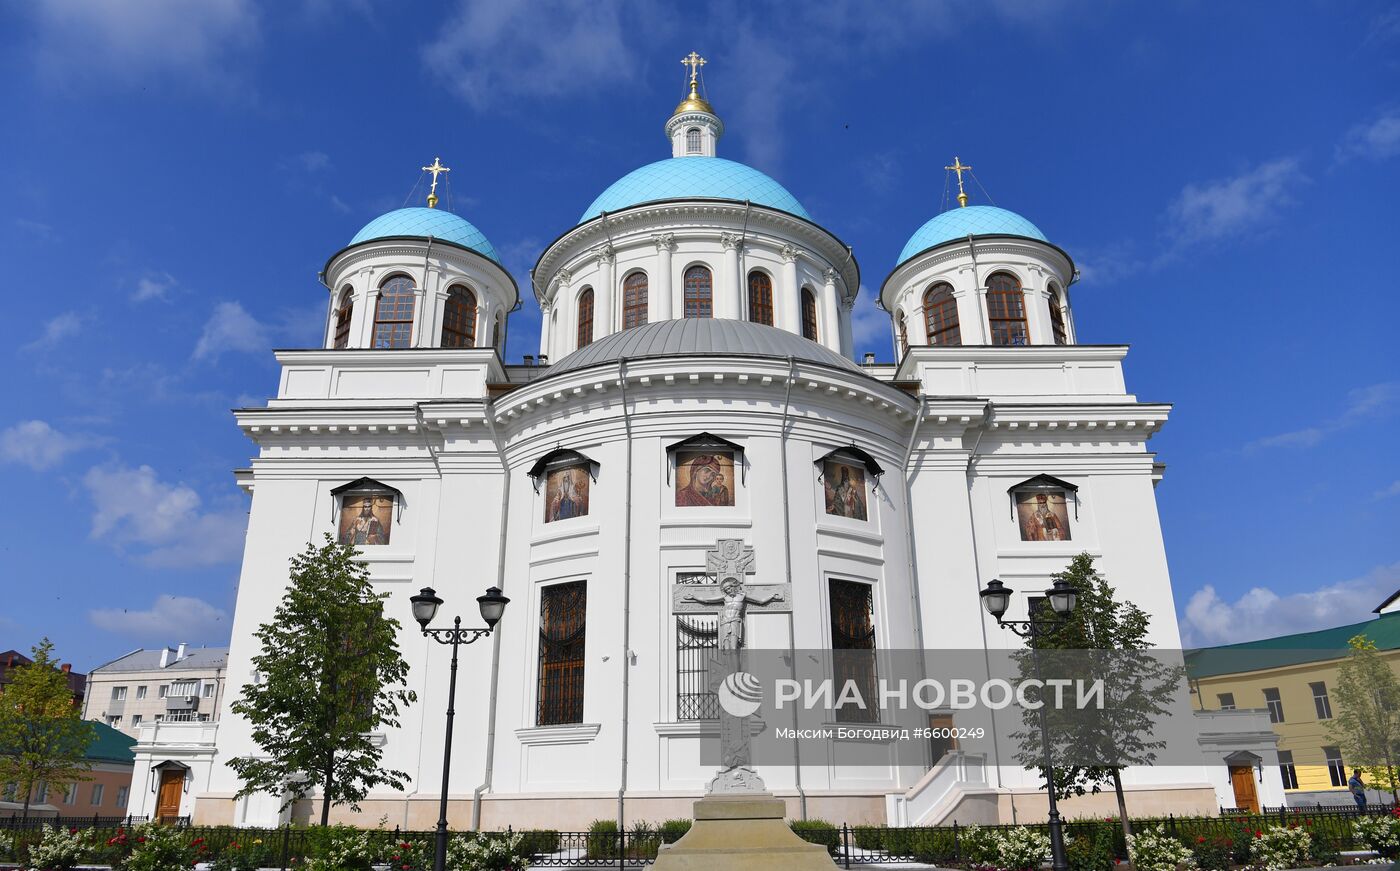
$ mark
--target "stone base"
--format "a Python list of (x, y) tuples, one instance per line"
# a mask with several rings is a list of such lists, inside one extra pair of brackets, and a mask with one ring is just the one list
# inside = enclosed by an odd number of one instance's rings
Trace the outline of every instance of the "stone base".
[(792, 832), (785, 820), (785, 803), (770, 793), (707, 796), (694, 804), (694, 823), (689, 832), (674, 844), (661, 846), (653, 868), (657, 871), (768, 871), (813, 871), (837, 868), (824, 846), (808, 843)]

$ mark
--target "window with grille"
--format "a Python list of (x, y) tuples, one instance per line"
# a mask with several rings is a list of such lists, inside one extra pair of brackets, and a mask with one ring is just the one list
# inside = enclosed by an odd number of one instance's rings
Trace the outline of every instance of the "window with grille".
[(343, 289), (340, 303), (337, 309), (334, 338), (334, 349), (342, 349), (348, 347), (349, 336), (353, 311), (353, 292), (349, 286)]
[(960, 328), (956, 302), (950, 285), (943, 283), (934, 285), (926, 291), (923, 299), (927, 335), (929, 344), (937, 346), (952, 346), (961, 345)]
[(873, 588), (870, 584), (831, 579), (829, 585), (834, 682), (837, 698), (848, 682), (853, 683), (865, 703), (863, 707), (852, 702), (837, 708), (834, 713), (837, 722), (873, 722), (878, 720), (875, 630), (873, 622)]
[(817, 307), (815, 297), (810, 288), (803, 288), (801, 294), (802, 333), (804, 338), (814, 341), (818, 341)]
[(1297, 774), (1292, 752), (1280, 750), (1278, 754), (1281, 777), (1284, 789), (1298, 789)]
[(1323, 748), (1330, 779), (1331, 787), (1347, 787), (1347, 779), (1346, 772), (1340, 749), (1336, 746)]
[(1049, 295), (1050, 318), (1055, 345), (1068, 345), (1067, 330), (1060, 294), (1057, 288), (1052, 286)]
[(1265, 688), (1263, 693), (1272, 723), (1279, 723), (1284, 722), (1284, 714), (1279, 690), (1276, 688)]
[(1310, 685), (1313, 695), (1317, 717), (1320, 720), (1331, 719), (1333, 715), (1325, 682), (1312, 682)]
[(1217, 695), (1220, 710), (1232, 710), (1236, 709), (1236, 704), (1233, 693), (1222, 693)]
[(696, 154), (701, 153), (701, 132), (699, 128), (689, 128), (686, 134), (686, 149), (688, 154)]
[(712, 318), (712, 275), (709, 269), (703, 266), (693, 266), (686, 270), (684, 277), (684, 318)]
[(1000, 272), (992, 275), (988, 280), (987, 305), (992, 344), (1006, 346), (1020, 346), (1029, 344), (1026, 321), (1024, 295), (1018, 279), (1009, 273)]
[(648, 320), (648, 278), (646, 273), (638, 271), (627, 276), (623, 286), (624, 296), (623, 329), (629, 329), (646, 324)]
[(400, 275), (389, 278), (381, 287), (376, 305), (374, 333), (372, 347), (378, 349), (403, 348), (410, 347), (415, 304), (414, 284), (410, 278)]
[(749, 318), (751, 322), (772, 326), (773, 318), (772, 282), (768, 275), (759, 271), (754, 271), (749, 274), (748, 284), (749, 298)]
[(593, 340), (594, 308), (594, 293), (592, 287), (587, 287), (579, 294), (577, 309), (577, 333), (576, 340), (577, 348), (583, 348), (590, 344)]
[(450, 288), (445, 304), (441, 342), (443, 348), (471, 348), (475, 346), (477, 307), (477, 296), (468, 288), (458, 285)]
[(583, 714), (585, 621), (586, 611), (586, 582), (579, 581), (542, 587), (539, 636), (537, 712), (536, 723), (540, 726), (581, 723)]
[(719, 717), (718, 696), (710, 687), (708, 666), (714, 651), (718, 649), (718, 616), (713, 614), (680, 614), (676, 616), (677, 719), (681, 721), (696, 720), (713, 720)]

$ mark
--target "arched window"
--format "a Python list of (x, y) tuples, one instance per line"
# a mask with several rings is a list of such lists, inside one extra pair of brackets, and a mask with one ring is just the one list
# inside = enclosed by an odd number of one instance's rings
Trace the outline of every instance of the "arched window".
[(623, 329), (629, 329), (646, 324), (648, 320), (648, 278), (646, 273), (638, 271), (628, 275), (623, 284), (624, 294)]
[(498, 312), (494, 320), (492, 339), (492, 347), (499, 351), (501, 349), (503, 316)]
[(927, 290), (923, 299), (927, 338), (930, 345), (960, 345), (961, 341), (957, 307), (950, 284), (940, 283), (934, 285)]
[(1059, 290), (1053, 284), (1050, 288), (1048, 302), (1050, 309), (1050, 317), (1054, 341), (1055, 345), (1068, 345), (1068, 340), (1066, 323)]
[(998, 272), (988, 278), (987, 305), (992, 344), (1001, 346), (1012, 345), (1022, 346), (1029, 344), (1024, 304), (1024, 296), (1018, 279), (1009, 273)]
[(813, 341), (818, 341), (817, 307), (814, 293), (808, 288), (803, 287), (801, 295), (801, 310), (802, 332), (803, 337)]
[(375, 313), (375, 320), (372, 347), (377, 349), (410, 347), (415, 304), (415, 294), (413, 280), (401, 274), (389, 278), (381, 285)]
[(759, 271), (752, 271), (749, 276), (748, 284), (749, 298), (749, 321), (757, 323), (773, 326), (773, 318), (772, 283), (768, 275)]
[(699, 128), (688, 128), (686, 135), (686, 149), (688, 154), (697, 154), (701, 152), (701, 132)]
[(348, 347), (349, 336), (353, 310), (353, 290), (348, 286), (343, 289), (340, 302), (336, 312), (334, 339), (334, 349), (342, 349)]
[(475, 346), (475, 338), (477, 311), (477, 298), (471, 290), (461, 285), (454, 285), (449, 290), (445, 305), (441, 343), (443, 348), (471, 348)]
[(712, 276), (710, 270), (703, 266), (696, 265), (687, 269), (684, 278), (684, 318), (712, 318)]
[(900, 311), (896, 316), (896, 328), (899, 353), (901, 357), (907, 352), (908, 348), (907, 322), (904, 312)]
[(585, 287), (578, 297), (577, 310), (577, 348), (583, 348), (590, 344), (593, 340), (594, 304), (594, 293), (592, 287)]

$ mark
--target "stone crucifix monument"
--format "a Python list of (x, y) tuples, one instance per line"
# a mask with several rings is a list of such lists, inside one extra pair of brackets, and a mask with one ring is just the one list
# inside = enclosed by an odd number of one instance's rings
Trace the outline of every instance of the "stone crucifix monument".
[[(720, 539), (706, 557), (711, 584), (675, 584), (672, 593), (673, 613), (718, 613), (717, 656), (711, 661), (711, 688), (718, 692), (721, 766), (707, 788), (707, 795), (694, 804), (694, 826), (676, 844), (661, 846), (654, 867), (659, 871), (721, 871), (725, 869), (832, 869), (836, 867), (824, 847), (801, 840), (786, 824), (786, 803), (769, 792), (752, 765), (751, 746), (752, 700), (740, 698), (736, 705), (735, 687), (742, 692), (747, 682), (757, 694), (763, 689), (744, 669), (745, 619), (748, 610), (791, 611), (791, 584), (746, 584), (745, 577), (756, 572), (755, 550), (738, 539)], [(730, 707), (743, 707), (737, 714)]]

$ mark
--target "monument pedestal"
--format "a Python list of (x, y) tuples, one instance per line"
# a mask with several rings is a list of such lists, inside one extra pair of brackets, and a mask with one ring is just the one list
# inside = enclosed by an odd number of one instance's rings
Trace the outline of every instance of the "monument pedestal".
[(694, 823), (689, 832), (674, 844), (661, 846), (653, 867), (657, 871), (761, 871), (804, 871), (837, 868), (823, 845), (808, 843), (792, 832), (785, 820), (785, 802), (766, 792), (710, 795), (694, 803)]

